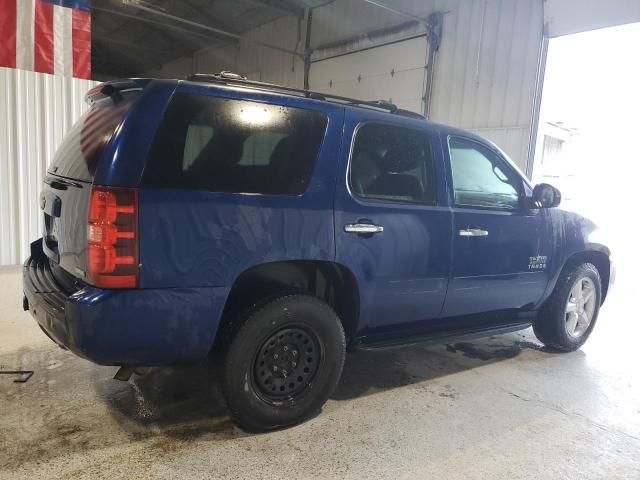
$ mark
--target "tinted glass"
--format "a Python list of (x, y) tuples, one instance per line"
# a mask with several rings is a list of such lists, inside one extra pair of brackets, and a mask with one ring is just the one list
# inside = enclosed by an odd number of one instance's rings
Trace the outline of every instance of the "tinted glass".
[(464, 206), (509, 209), (516, 209), (519, 205), (519, 195), (521, 180), (505, 164), (498, 156), (478, 143), (454, 137), (450, 139), (449, 143), (455, 201), (457, 205)]
[(198, 189), (220, 192), (275, 194), (300, 194), (305, 191), (310, 179), (327, 124), (327, 118), (323, 113), (301, 109), (247, 101), (183, 94), (177, 94), (172, 101), (157, 133), (145, 168), (144, 183), (148, 185), (171, 188)]
[(425, 132), (396, 126), (370, 123), (364, 125), (358, 129), (354, 143), (351, 160), (350, 181), (352, 192), (359, 197), (366, 199), (375, 199), (404, 202), (415, 202), (429, 204), (435, 203), (435, 176), (431, 152)]
[(88, 182), (92, 181), (104, 148), (111, 138), (122, 120), (125, 113), (131, 105), (134, 96), (138, 96), (138, 92), (128, 95), (125, 101), (114, 105), (110, 100), (103, 101), (89, 109), (73, 126), (64, 138), (53, 159), (49, 172), (65, 177)]

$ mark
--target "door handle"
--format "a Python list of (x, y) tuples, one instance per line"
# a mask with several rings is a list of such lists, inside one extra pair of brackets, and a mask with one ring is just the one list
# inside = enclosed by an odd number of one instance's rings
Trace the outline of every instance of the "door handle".
[(383, 226), (379, 225), (364, 223), (357, 223), (353, 224), (346, 224), (344, 227), (344, 231), (348, 233), (365, 234), (369, 234), (380, 233), (384, 231)]
[(476, 228), (469, 228), (467, 229), (462, 229), (458, 231), (459, 236), (466, 237), (484, 237), (488, 236), (489, 231)]

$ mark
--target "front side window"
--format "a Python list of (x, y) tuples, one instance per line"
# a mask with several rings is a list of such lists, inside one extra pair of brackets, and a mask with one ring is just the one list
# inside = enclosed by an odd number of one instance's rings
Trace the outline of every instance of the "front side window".
[(453, 137), (449, 139), (449, 145), (455, 201), (456, 206), (508, 209), (517, 209), (520, 203), (519, 186), (521, 181), (505, 164), (496, 154), (478, 143), (461, 138)]
[(204, 190), (222, 192), (296, 195), (305, 192), (312, 174), (327, 124), (327, 116), (320, 112), (248, 101), (177, 93), (168, 108), (154, 140), (145, 170), (144, 183), (150, 186)]
[(434, 204), (436, 199), (435, 190), (435, 175), (431, 152), (426, 133), (422, 131), (391, 125), (369, 123), (360, 127), (357, 131), (352, 150), (350, 173), (350, 184), (352, 192), (359, 198), (389, 201)]

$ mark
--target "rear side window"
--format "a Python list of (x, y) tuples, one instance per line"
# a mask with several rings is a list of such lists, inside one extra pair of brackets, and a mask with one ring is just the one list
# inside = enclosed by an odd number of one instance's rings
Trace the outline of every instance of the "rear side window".
[(149, 186), (205, 190), (219, 192), (298, 195), (305, 191), (313, 171), (327, 123), (327, 116), (320, 112), (241, 100), (185, 94), (176, 94), (168, 108), (154, 140), (144, 173), (144, 183)]
[(350, 184), (352, 192), (360, 198), (397, 202), (406, 202), (428, 204), (434, 204), (436, 200), (435, 185), (435, 175), (431, 152), (426, 132), (387, 124), (369, 123), (360, 127), (357, 131), (353, 146), (350, 170)]
[(112, 137), (137, 93), (126, 96), (126, 100), (116, 104), (108, 99), (93, 106), (76, 122), (64, 138), (53, 159), (49, 172), (60, 176), (87, 182), (92, 182), (105, 146)]

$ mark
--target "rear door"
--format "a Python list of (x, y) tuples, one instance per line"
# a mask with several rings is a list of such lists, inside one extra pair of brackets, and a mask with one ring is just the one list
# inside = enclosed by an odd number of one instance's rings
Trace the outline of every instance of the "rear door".
[(547, 230), (545, 210), (530, 210), (526, 208), (525, 199), (528, 187), (522, 177), (498, 151), (475, 139), (462, 136), (451, 136), (443, 139), (449, 161), (453, 195), (453, 219), (454, 227), (452, 271), (443, 316), (455, 316), (500, 310), (525, 308), (540, 300), (548, 281), (547, 262), (551, 253), (551, 242)]
[(86, 233), (91, 186), (105, 146), (110, 140), (138, 92), (131, 91), (115, 101), (106, 96), (92, 106), (76, 123), (66, 135), (57, 151), (45, 177), (40, 199), (40, 206), (43, 212), (43, 249), (48, 257), (70, 273), (79, 277), (84, 277), (86, 270), (87, 237)]
[(346, 265), (356, 275), (360, 289), (360, 327), (379, 327), (426, 320), (439, 316), (445, 297), (450, 258), (451, 218), (448, 206), (440, 204), (446, 194), (441, 181), (443, 170), (438, 149), (432, 147), (438, 143), (437, 135), (423, 122), (358, 110), (347, 109), (343, 150), (336, 192), (335, 221), (337, 262)]

